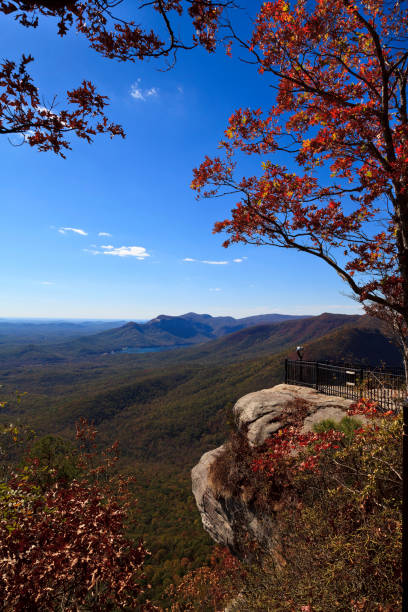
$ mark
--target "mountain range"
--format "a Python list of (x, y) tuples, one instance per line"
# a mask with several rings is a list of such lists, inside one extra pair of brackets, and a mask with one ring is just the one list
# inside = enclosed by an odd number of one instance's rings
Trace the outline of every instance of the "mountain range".
[[(116, 328), (86, 336), (52, 347), (57, 359), (87, 359), (112, 353), (116, 354), (131, 349), (145, 353), (160, 348), (172, 349), (171, 356), (168, 351), (148, 357), (149, 363), (173, 363), (204, 361), (211, 363), (218, 362), (228, 362), (275, 354), (287, 350), (292, 357), (296, 357), (295, 349), (298, 344), (306, 344), (305, 359), (324, 359), (350, 362), (354, 360), (368, 364), (376, 364), (379, 354), (383, 362), (393, 365), (400, 364), (400, 354), (385, 325), (380, 321), (366, 315), (349, 315), (326, 313), (316, 316), (293, 316), (274, 314), (235, 319), (231, 317), (215, 317), (205, 314), (188, 313), (177, 317), (161, 315), (143, 324), (131, 322)], [(335, 338), (327, 341), (325, 337), (333, 333)]]
[[(274, 314), (235, 319), (231, 317), (214, 317), (204, 314), (189, 313), (179, 316), (161, 315), (145, 323), (130, 322), (98, 333), (82, 334), (62, 342), (54, 342), (46, 335), (45, 340), (35, 339), (29, 343), (0, 343), (0, 367), (25, 367), (36, 364), (49, 365), (70, 362), (103, 361), (109, 367), (123, 358), (123, 368), (127, 362), (123, 353), (145, 353), (126, 356), (141, 368), (193, 362), (231, 362), (275, 354), (284, 351), (295, 358), (295, 346), (302, 344), (306, 345), (305, 359), (334, 359), (338, 361), (362, 361), (368, 364), (375, 364), (380, 361), (393, 365), (400, 364), (399, 350), (391, 341), (389, 332), (383, 323), (366, 315), (349, 315), (325, 313), (318, 316), (300, 317)], [(153, 351), (172, 348), (157, 354)], [(325, 339), (334, 332), (334, 339)]]
[(153, 348), (195, 345), (219, 338), (229, 334), (261, 324), (273, 324), (284, 321), (301, 319), (305, 317), (277, 314), (266, 314), (237, 319), (228, 316), (224, 317), (214, 317), (208, 314), (199, 314), (191, 312), (178, 316), (160, 315), (145, 323), (128, 322), (124, 325), (89, 336), (83, 336), (67, 344), (67, 350), (81, 350), (82, 354), (86, 351), (93, 352), (105, 352), (116, 351), (126, 348)]

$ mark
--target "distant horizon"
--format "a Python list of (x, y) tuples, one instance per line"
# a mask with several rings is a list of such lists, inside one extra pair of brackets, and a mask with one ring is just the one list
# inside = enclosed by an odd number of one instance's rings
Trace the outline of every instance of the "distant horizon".
[(267, 315), (278, 315), (298, 317), (306, 317), (319, 316), (323, 314), (340, 314), (353, 316), (354, 315), (363, 315), (365, 312), (358, 312), (330, 311), (326, 310), (313, 313), (307, 313), (269, 312), (265, 312), (253, 314), (237, 315), (229, 314), (212, 314), (208, 312), (200, 312), (188, 310), (178, 314), (171, 314), (164, 312), (151, 316), (145, 317), (126, 317), (126, 316), (111, 318), (113, 317), (83, 317), (61, 316), (12, 316), (0, 315), (0, 321), (56, 321), (89, 322), (96, 321), (115, 322), (119, 321), (134, 322), (146, 322), (154, 319), (162, 315), (178, 317), (191, 313), (202, 315), (208, 315), (212, 317), (231, 317), (237, 319)]

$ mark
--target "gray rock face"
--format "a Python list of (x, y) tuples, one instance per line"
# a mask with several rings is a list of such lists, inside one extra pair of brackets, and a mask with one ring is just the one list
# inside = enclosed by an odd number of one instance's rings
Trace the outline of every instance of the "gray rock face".
[(242, 499), (238, 497), (222, 496), (217, 495), (212, 486), (209, 471), (211, 465), (224, 450), (224, 445), (204, 454), (199, 462), (192, 470), (192, 489), (202, 519), (203, 527), (215, 542), (228, 547), (232, 553), (239, 556), (245, 545), (243, 540), (256, 541), (265, 548), (271, 540), (273, 533), (271, 522), (257, 516), (256, 512)]
[(281, 384), (271, 388), (251, 393), (238, 400), (233, 409), (234, 415), (238, 430), (248, 426), (248, 439), (251, 445), (256, 446), (262, 444), (265, 440), (282, 427), (280, 420), (283, 411), (288, 404), (299, 398), (306, 401), (310, 406), (310, 414), (305, 421), (303, 431), (310, 431), (315, 423), (329, 418), (339, 422), (344, 416), (352, 401), (343, 398), (324, 395), (311, 388), (292, 385)]
[(201, 515), (203, 526), (215, 542), (225, 545), (232, 548), (234, 544), (234, 536), (231, 524), (229, 518), (225, 512), (223, 507), (219, 500), (217, 500), (213, 490), (210, 485), (209, 470), (211, 465), (215, 460), (224, 450), (224, 446), (219, 447), (204, 454), (197, 465), (192, 470), (192, 488), (199, 511)]
[[(241, 496), (227, 496), (216, 492), (211, 482), (210, 473), (211, 464), (225, 451), (225, 444), (204, 454), (199, 462), (192, 470), (192, 489), (202, 520), (204, 528), (217, 543), (228, 546), (238, 557), (243, 550), (243, 540), (255, 541), (262, 547), (272, 548), (275, 542), (273, 522), (261, 515)], [(309, 412), (304, 421), (302, 432), (310, 431), (315, 423), (329, 418), (335, 421), (341, 421), (352, 402), (340, 397), (327, 396), (312, 389), (298, 386), (281, 384), (269, 389), (265, 389), (245, 396), (238, 400), (233, 409), (237, 430), (247, 430), (248, 440), (251, 446), (258, 446), (283, 426), (281, 419), (283, 412), (288, 405), (297, 399), (305, 400), (309, 406)]]

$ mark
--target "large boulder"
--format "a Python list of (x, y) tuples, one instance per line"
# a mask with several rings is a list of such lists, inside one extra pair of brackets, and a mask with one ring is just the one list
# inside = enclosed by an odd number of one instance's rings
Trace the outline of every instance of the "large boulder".
[[(192, 471), (192, 489), (202, 520), (204, 528), (217, 543), (228, 546), (232, 552), (238, 556), (242, 556), (248, 541), (255, 541), (262, 547), (272, 548), (275, 543), (273, 521), (253, 505), (243, 489), (239, 494), (222, 491), (212, 482), (211, 471), (212, 465), (226, 452), (226, 444), (204, 454)], [(339, 397), (327, 396), (313, 389), (299, 386), (281, 384), (271, 388), (251, 393), (238, 400), (233, 409), (237, 433), (242, 431), (251, 447), (262, 445), (265, 440), (284, 426), (283, 413), (292, 405), (300, 400), (307, 408), (303, 422), (302, 431), (306, 432), (312, 430), (314, 424), (325, 419), (331, 419), (338, 422), (344, 417), (352, 401)]]
[(312, 388), (283, 384), (279, 384), (272, 388), (263, 390), (248, 394), (238, 400), (233, 409), (234, 416), (238, 429), (247, 428), (247, 434), (250, 444), (257, 446), (262, 444), (265, 440), (282, 427), (281, 418), (282, 413), (289, 404), (300, 399), (306, 402), (309, 407), (309, 414), (304, 423), (304, 431), (310, 431), (315, 423), (329, 418), (339, 422), (344, 416), (352, 401), (341, 397), (324, 395)]

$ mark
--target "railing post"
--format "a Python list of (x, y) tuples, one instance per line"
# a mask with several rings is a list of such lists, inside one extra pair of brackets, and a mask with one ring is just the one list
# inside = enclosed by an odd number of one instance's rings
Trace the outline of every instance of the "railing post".
[(315, 386), (316, 390), (319, 390), (319, 362), (316, 362), (315, 365)]
[(285, 384), (288, 384), (288, 360), (286, 357), (285, 362)]

